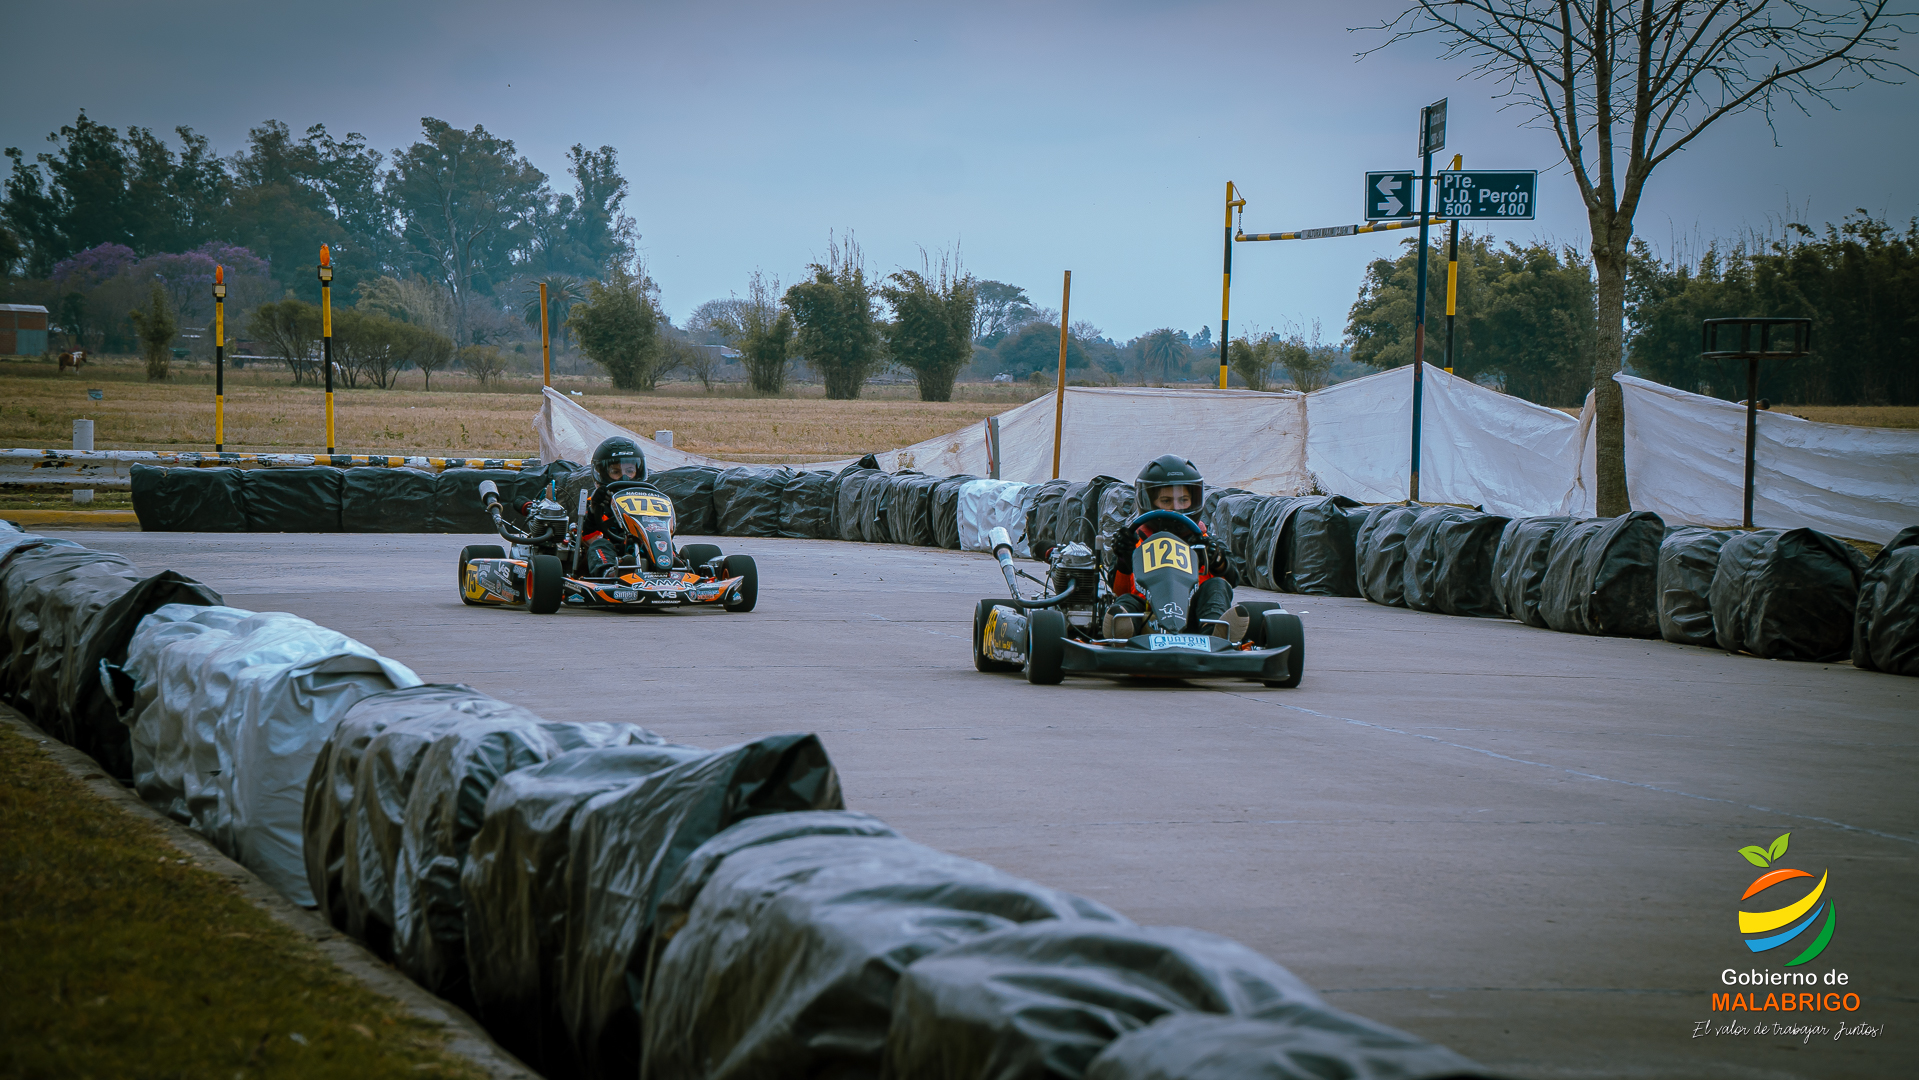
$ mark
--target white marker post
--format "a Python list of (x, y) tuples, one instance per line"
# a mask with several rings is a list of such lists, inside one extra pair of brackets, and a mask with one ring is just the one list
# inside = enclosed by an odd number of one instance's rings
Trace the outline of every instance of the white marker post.
[[(90, 419), (74, 419), (72, 427), (72, 450), (80, 452), (91, 452), (94, 448), (94, 421)], [(86, 506), (91, 504), (94, 493), (93, 489), (73, 489), (72, 500), (76, 506)]]

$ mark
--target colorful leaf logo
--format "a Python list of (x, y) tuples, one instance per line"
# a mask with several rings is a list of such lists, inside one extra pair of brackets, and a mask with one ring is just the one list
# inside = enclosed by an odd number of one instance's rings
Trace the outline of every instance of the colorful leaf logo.
[[(1816, 933), (1810, 945), (1785, 966), (1796, 966), (1817, 957), (1829, 943), (1836, 925), (1836, 906), (1829, 901), (1821, 902), (1829, 877), (1829, 872), (1820, 876), (1815, 888), (1804, 898), (1786, 907), (1766, 912), (1738, 911), (1739, 930), (1744, 935), (1755, 935), (1744, 940), (1753, 953), (1769, 951), (1797, 938), (1824, 917), (1823, 927)], [(1777, 837), (1766, 849), (1753, 846), (1738, 849), (1741, 855), (1756, 866), (1767, 867), (1785, 854), (1790, 833)], [(1780, 868), (1762, 875), (1749, 886), (1741, 898), (1742, 902), (1779, 883), (1801, 877), (1812, 878), (1811, 874), (1803, 870)]]

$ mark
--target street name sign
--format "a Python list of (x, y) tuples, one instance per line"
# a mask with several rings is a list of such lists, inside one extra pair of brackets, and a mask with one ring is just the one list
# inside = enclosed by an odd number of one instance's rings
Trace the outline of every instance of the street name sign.
[(1414, 170), (1398, 172), (1370, 172), (1366, 174), (1365, 219), (1369, 221), (1411, 216), (1416, 213), (1416, 189), (1414, 185)]
[(1437, 216), (1449, 219), (1503, 218), (1508, 219), (1534, 219), (1537, 171), (1450, 171), (1437, 173), (1439, 185)]

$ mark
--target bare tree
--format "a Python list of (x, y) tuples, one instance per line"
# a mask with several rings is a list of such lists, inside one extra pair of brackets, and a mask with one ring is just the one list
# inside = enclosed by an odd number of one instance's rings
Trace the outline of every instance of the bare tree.
[(1627, 512), (1622, 391), (1612, 377), (1622, 367), (1625, 276), (1634, 221), (1650, 173), (1725, 116), (1758, 108), (1768, 119), (1782, 102), (1804, 110), (1810, 101), (1912, 70), (1890, 58), (1913, 12), (1893, 9), (1889, 0), (1851, 0), (1822, 4), (1788, 0), (1418, 0), (1395, 20), (1369, 29), (1392, 32), (1389, 43), (1436, 35), (1447, 59), (1469, 60), (1478, 76), (1495, 78), (1532, 123), (1552, 129), (1587, 207), (1597, 284), (1597, 333), (1592, 367), (1597, 413), (1597, 512), (1608, 517)]

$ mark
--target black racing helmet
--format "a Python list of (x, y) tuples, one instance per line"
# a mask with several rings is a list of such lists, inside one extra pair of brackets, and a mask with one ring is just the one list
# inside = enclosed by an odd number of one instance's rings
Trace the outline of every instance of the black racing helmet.
[(607, 473), (608, 466), (629, 463), (636, 467), (635, 480), (646, 480), (646, 465), (644, 455), (634, 440), (621, 436), (615, 436), (606, 439), (599, 444), (592, 456), (592, 464), (597, 482), (609, 480)]
[(1176, 455), (1168, 454), (1149, 462), (1139, 473), (1135, 482), (1135, 513), (1144, 513), (1153, 509), (1152, 496), (1157, 489), (1170, 486), (1188, 486), (1193, 504), (1185, 513), (1197, 521), (1201, 511), (1204, 493), (1204, 477), (1193, 463)]

